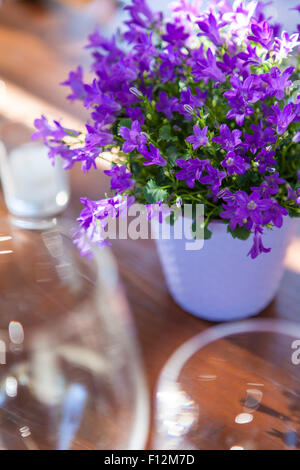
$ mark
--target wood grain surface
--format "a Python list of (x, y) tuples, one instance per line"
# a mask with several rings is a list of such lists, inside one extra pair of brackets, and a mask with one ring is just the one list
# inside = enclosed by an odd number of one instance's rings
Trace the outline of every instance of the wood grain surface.
[[(83, 49), (86, 35), (93, 29), (96, 23), (103, 23), (103, 11), (100, 0), (98, 12), (91, 15), (89, 8), (71, 8), (53, 1), (34, 2), (17, 0), (4, 0), (0, 12), (0, 78), (14, 84), (53, 106), (80, 119), (85, 118), (85, 113), (80, 106), (69, 104), (65, 98), (67, 90), (58, 84), (66, 78), (69, 69), (80, 63), (89, 64), (88, 54)], [(142, 350), (147, 379), (152, 395), (161, 369), (166, 361), (175, 349), (193, 335), (208, 328), (211, 324), (191, 316), (174, 303), (168, 292), (153, 241), (142, 241), (120, 240), (113, 243), (113, 251), (118, 261), (120, 272), (134, 317)], [(268, 308), (261, 313), (261, 317), (291, 319), (298, 322), (300, 318), (300, 231), (287, 254), (286, 271), (276, 298)], [(99, 199), (107, 188), (107, 180), (99, 170), (83, 176), (79, 167), (71, 171), (72, 185), (72, 199), (66, 215), (74, 218), (78, 216), (81, 208), (79, 198), (85, 196)]]

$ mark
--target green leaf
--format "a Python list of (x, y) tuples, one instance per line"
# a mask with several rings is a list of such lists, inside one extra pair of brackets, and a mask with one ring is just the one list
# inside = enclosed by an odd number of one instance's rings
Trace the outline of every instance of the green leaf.
[(159, 131), (159, 141), (174, 142), (178, 141), (178, 137), (171, 134), (171, 126), (168, 124), (166, 124), (162, 126)]
[(178, 151), (176, 146), (172, 144), (168, 146), (167, 146), (164, 153), (165, 153), (169, 162), (172, 166), (176, 166), (176, 161), (178, 157)]
[(119, 132), (120, 127), (126, 127), (130, 129), (132, 124), (132, 120), (129, 118), (124, 118), (120, 120), (118, 126), (118, 134)]
[(244, 226), (241, 227), (239, 226), (236, 227), (235, 230), (231, 230), (229, 226), (227, 228), (227, 232), (232, 234), (233, 238), (237, 238), (244, 241), (248, 239), (251, 233), (251, 231), (250, 231)]
[[(207, 240), (211, 238), (212, 237), (212, 233), (205, 225), (204, 230), (204, 240)], [(192, 234), (195, 234), (196, 232), (196, 220), (194, 220), (191, 227)], [(199, 221), (198, 222), (199, 224)]]
[(159, 131), (159, 138), (162, 140), (166, 140), (166, 141), (170, 140), (171, 134), (171, 126), (168, 124), (162, 126)]
[(147, 202), (152, 204), (160, 201), (164, 202), (167, 199), (168, 193), (165, 189), (161, 189), (156, 183), (153, 179), (152, 179), (147, 182), (147, 183), (144, 189), (144, 195)]

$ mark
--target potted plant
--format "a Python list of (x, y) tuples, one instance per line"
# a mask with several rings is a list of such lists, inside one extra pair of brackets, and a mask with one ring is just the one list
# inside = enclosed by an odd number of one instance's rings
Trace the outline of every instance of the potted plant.
[[(148, 204), (182, 207), (186, 204), (204, 205), (204, 221), (202, 225), (205, 238), (203, 249), (196, 251), (184, 250), (184, 240), (173, 239), (156, 241), (170, 290), (176, 301), (191, 313), (212, 320), (229, 320), (256, 314), (268, 304), (275, 294), (283, 272), (283, 261), (295, 218), (300, 216), (300, 95), (297, 91), (300, 68), (296, 53), (300, 44), (298, 31), (291, 36), (265, 18), (263, 4), (236, 2), (231, 6), (227, 1), (216, 2), (206, 11), (201, 11), (198, 0), (174, 2), (172, 18), (165, 19), (161, 13), (152, 13), (145, 0), (133, 0), (124, 30), (110, 40), (103, 38), (97, 31), (90, 35), (87, 48), (92, 50), (94, 79), (91, 84), (84, 81), (82, 67), (72, 72), (64, 84), (71, 88), (70, 100), (81, 100), (91, 113), (84, 134), (66, 128), (59, 122), (49, 123), (44, 116), (35, 121), (36, 131), (33, 138), (42, 137), (49, 148), (49, 157), (54, 160), (58, 154), (64, 159), (66, 169), (80, 161), (84, 172), (97, 168), (97, 159), (103, 158), (103, 152), (113, 150), (114, 161), (111, 169), (104, 172), (111, 178), (111, 196), (105, 200), (93, 201), (83, 198), (84, 209), (79, 219), (80, 229), (74, 239), (83, 254), (87, 254), (83, 234), (99, 246), (107, 242), (102, 235), (108, 216), (118, 217), (133, 199), (147, 207), (149, 219), (153, 213)], [(162, 215), (160, 222), (172, 224), (175, 220)]]

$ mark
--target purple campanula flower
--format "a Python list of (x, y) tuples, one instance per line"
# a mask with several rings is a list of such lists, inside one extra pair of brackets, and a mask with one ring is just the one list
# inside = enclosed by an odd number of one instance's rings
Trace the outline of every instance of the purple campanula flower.
[(224, 93), (224, 97), (228, 98), (228, 105), (232, 108), (227, 114), (227, 119), (235, 119), (238, 125), (243, 125), (245, 117), (250, 115), (254, 112), (253, 108), (248, 103), (255, 103), (261, 98), (262, 94), (261, 85), (261, 81), (258, 76), (252, 74), (246, 78), (243, 82), (237, 76), (233, 75), (230, 80), (231, 86), (232, 84), (232, 89)]
[(116, 165), (110, 170), (105, 170), (104, 173), (111, 178), (110, 184), (111, 186), (111, 190), (115, 190), (118, 193), (122, 193), (127, 190), (132, 188), (134, 184), (134, 182), (132, 179), (132, 175), (129, 171), (128, 173), (125, 165), (121, 165), (121, 166)]
[(201, 146), (207, 145), (208, 139), (206, 133), (207, 135), (208, 126), (205, 126), (201, 131), (201, 129), (198, 125), (194, 125), (193, 130), (194, 134), (186, 139), (186, 141), (192, 144), (193, 144), (193, 149), (195, 150)]
[(222, 167), (226, 169), (229, 175), (237, 174), (241, 175), (245, 173), (250, 167), (250, 165), (243, 158), (232, 151), (230, 151), (225, 158), (221, 163)]
[(274, 158), (274, 157), (276, 153), (275, 151), (270, 151), (264, 148), (260, 151), (260, 152), (255, 158), (255, 159), (259, 164), (258, 171), (262, 174), (266, 171), (268, 167), (274, 167), (277, 165), (277, 161)]
[(72, 92), (71, 94), (67, 96), (68, 99), (72, 101), (77, 100), (83, 100), (85, 99), (87, 95), (87, 91), (85, 90), (85, 86), (83, 82), (83, 72), (82, 67), (79, 66), (76, 70), (77, 71), (71, 71), (67, 80), (61, 83), (61, 84), (65, 86), (69, 86), (71, 88)]
[[(190, 89), (188, 88), (187, 90), (183, 90), (181, 93), (180, 97), (180, 101), (177, 107), (178, 112), (183, 115), (184, 115), (187, 120), (191, 122), (192, 118), (191, 114), (187, 112), (185, 106), (187, 105), (196, 110), (196, 108), (200, 108), (204, 105), (207, 95), (207, 91), (205, 92), (198, 88), (196, 88), (196, 95), (193, 95)], [(197, 113), (199, 116), (199, 112), (197, 109)]]
[(129, 11), (130, 15), (130, 20), (125, 23), (130, 27), (135, 26), (141, 28), (147, 29), (153, 24), (157, 24), (161, 19), (161, 15), (153, 13), (147, 4), (146, 0), (133, 0), (133, 4), (125, 7), (125, 10)]
[(115, 101), (113, 94), (107, 94), (103, 93), (100, 87), (99, 82), (95, 79), (91, 85), (85, 85), (85, 89), (87, 93), (84, 101), (84, 105), (88, 108), (92, 105), (98, 105), (100, 108), (103, 115), (110, 114), (118, 112), (121, 108), (120, 104)]
[[(50, 136), (52, 142), (57, 142), (61, 140), (68, 135), (68, 134), (58, 121), (54, 121), (52, 126), (50, 125), (46, 117), (42, 115), (41, 118), (35, 119), (34, 125), (37, 130), (32, 134), (31, 139), (36, 140), (42, 138), (46, 146), (47, 144), (47, 140)], [(70, 131), (76, 135), (77, 135), (77, 131)]]
[(237, 60), (238, 58), (237, 56), (231, 57), (226, 53), (225, 53), (222, 58), (223, 62), (218, 62), (218, 66), (224, 73), (228, 74), (232, 74), (237, 64)]
[(209, 15), (201, 21), (198, 21), (197, 23), (199, 27), (203, 32), (198, 34), (198, 36), (205, 36), (209, 38), (215, 45), (220, 46), (222, 43), (222, 39), (219, 31), (226, 23), (223, 22), (219, 23), (218, 22), (216, 18), (213, 14), (214, 13), (209, 13)]
[(278, 172), (266, 177), (264, 178), (273, 194), (273, 195), (277, 194), (279, 190), (279, 186), (287, 182), (284, 179), (280, 177)]
[(126, 113), (132, 120), (133, 121), (137, 121), (142, 125), (143, 125), (145, 121), (145, 117), (139, 107), (134, 108), (132, 107), (127, 107), (126, 109)]
[(293, 142), (297, 143), (300, 142), (300, 131), (298, 131), (293, 138)]
[(260, 186), (256, 187), (250, 187), (251, 191), (258, 191), (262, 198), (267, 198), (273, 195), (274, 193), (266, 181), (263, 181)]
[(261, 79), (268, 84), (266, 91), (266, 96), (274, 96), (276, 99), (281, 100), (285, 97), (285, 89), (286, 88), (292, 85), (292, 83), (289, 79), (291, 75), (292, 75), (294, 71), (294, 67), (289, 67), (281, 74), (280, 70), (276, 67), (272, 67), (269, 73), (264, 74), (260, 75)]
[(160, 152), (158, 148), (156, 148), (151, 142), (149, 146), (150, 151), (149, 152), (146, 148), (141, 152), (144, 157), (145, 157), (146, 161), (144, 163), (145, 166), (151, 165), (164, 166), (167, 164), (166, 160), (162, 157)]
[(167, 216), (171, 214), (171, 210), (167, 204), (160, 201), (156, 202), (158, 203), (151, 204), (147, 204), (145, 205), (147, 212), (147, 216), (148, 220), (157, 219), (160, 224), (162, 224), (165, 216)]
[(269, 127), (263, 128), (263, 120), (260, 120), (259, 125), (253, 124), (250, 125), (251, 130), (254, 131), (254, 134), (249, 134), (245, 133), (245, 139), (252, 153), (256, 153), (257, 149), (265, 147), (276, 142), (275, 128)]
[(85, 148), (89, 150), (98, 147), (99, 151), (100, 154), (101, 147), (112, 144), (113, 142), (113, 136), (110, 132), (100, 129), (97, 127), (93, 127), (89, 125), (85, 125), (88, 132), (86, 135), (85, 142)]
[(277, 134), (282, 135), (286, 131), (291, 122), (295, 119), (296, 115), (296, 106), (292, 103), (287, 104), (282, 111), (277, 103), (271, 107), (272, 112), (267, 119), (267, 121), (276, 125)]
[(156, 106), (156, 110), (165, 114), (165, 115), (168, 119), (172, 119), (173, 117), (173, 113), (177, 108), (178, 98), (175, 97), (169, 98), (166, 92), (161, 92), (159, 95), (159, 101), (158, 101)]
[(189, 36), (190, 35), (186, 33), (184, 29), (185, 29), (183, 25), (177, 24), (167, 23), (166, 28), (166, 34), (162, 36), (162, 39), (169, 43), (174, 45), (180, 47), (184, 45), (184, 43)]
[(196, 81), (204, 80), (206, 84), (210, 78), (212, 81), (223, 83), (226, 79), (225, 75), (218, 66), (216, 59), (210, 47), (207, 51), (206, 57), (201, 60), (196, 60), (193, 64), (192, 74), (194, 75)]
[(296, 47), (300, 45), (299, 37), (299, 33), (292, 34), (290, 37), (289, 35), (286, 31), (282, 31), (281, 38), (275, 38), (274, 51), (276, 59), (277, 60), (279, 61), (286, 58), (293, 50)]
[(273, 30), (270, 26), (268, 22), (269, 21), (264, 21), (261, 23), (253, 23), (251, 26), (252, 35), (248, 36), (248, 39), (260, 44), (269, 51), (271, 49), (274, 41)]
[(241, 140), (240, 138), (242, 134), (241, 130), (235, 129), (231, 132), (229, 128), (226, 124), (222, 124), (219, 129), (220, 135), (213, 138), (212, 137), (212, 141), (213, 141), (220, 144), (223, 149), (227, 151), (232, 151), (243, 142)]
[(295, 201), (297, 197), (297, 193), (296, 190), (293, 189), (290, 184), (288, 184), (286, 185), (287, 191), (287, 200), (290, 200)]
[(161, 63), (160, 68), (160, 73), (163, 83), (167, 83), (168, 81), (172, 81), (176, 76), (175, 68), (182, 65), (182, 56), (179, 52), (173, 45), (169, 44), (160, 54)]
[(254, 112), (253, 108), (249, 105), (247, 103), (243, 98), (239, 97), (240, 98), (229, 99), (229, 105), (231, 108), (226, 115), (227, 119), (235, 119), (236, 123), (241, 126), (243, 125), (246, 116), (251, 116)]
[(272, 223), (278, 228), (281, 228), (283, 224), (283, 217), (288, 215), (288, 210), (281, 206), (280, 207), (279, 203), (274, 199), (271, 200), (272, 204), (271, 207), (264, 212), (263, 220), (263, 224), (266, 225)]
[(224, 93), (224, 96), (229, 100), (237, 99), (241, 98), (246, 101), (250, 103), (255, 103), (262, 98), (261, 79), (257, 75), (251, 74), (243, 81), (240, 80), (238, 76), (234, 75), (231, 77), (230, 82), (232, 86), (232, 89)]
[(226, 172), (220, 171), (212, 166), (209, 162), (205, 167), (205, 171), (209, 174), (201, 177), (199, 181), (203, 184), (207, 185), (211, 185), (211, 190), (213, 195), (216, 195), (218, 192), (222, 183), (223, 179), (227, 176)]
[(253, 65), (260, 66), (262, 61), (261, 56), (260, 58), (257, 54), (257, 48), (255, 47), (251, 47), (251, 46), (248, 42), (246, 51), (241, 52), (237, 54), (237, 57), (244, 61), (245, 65)]
[(248, 254), (253, 259), (257, 258), (260, 254), (265, 253), (269, 253), (271, 250), (271, 248), (265, 248), (262, 241), (263, 229), (260, 225), (256, 225), (254, 229), (253, 245), (252, 246)]
[(175, 177), (179, 180), (186, 180), (187, 187), (194, 188), (195, 181), (199, 181), (205, 168), (209, 164), (209, 160), (200, 160), (199, 158), (193, 159), (191, 158), (187, 160), (179, 159), (176, 160), (177, 164), (181, 170), (176, 173)]
[(115, 196), (114, 198), (93, 201), (88, 198), (81, 198), (81, 203), (85, 206), (77, 220), (80, 226), (80, 230), (75, 233), (74, 242), (78, 247), (83, 255), (89, 253), (90, 249), (90, 243), (99, 247), (110, 244), (108, 240), (106, 240), (104, 230), (107, 225), (110, 217), (111, 219), (126, 216), (128, 209), (134, 202), (134, 197)]
[(134, 121), (130, 129), (126, 127), (120, 127), (119, 133), (125, 141), (122, 149), (124, 153), (131, 153), (135, 148), (139, 153), (144, 149), (147, 139), (145, 135), (141, 133), (141, 127), (139, 121)]

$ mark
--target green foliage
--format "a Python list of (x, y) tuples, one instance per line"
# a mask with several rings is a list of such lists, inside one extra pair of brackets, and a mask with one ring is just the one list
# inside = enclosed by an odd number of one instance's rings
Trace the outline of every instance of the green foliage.
[(165, 202), (168, 196), (168, 192), (164, 189), (160, 188), (153, 179), (150, 179), (146, 184), (144, 190), (144, 195), (147, 202), (151, 204), (159, 202)]

